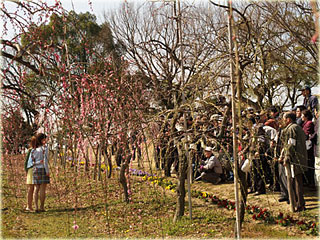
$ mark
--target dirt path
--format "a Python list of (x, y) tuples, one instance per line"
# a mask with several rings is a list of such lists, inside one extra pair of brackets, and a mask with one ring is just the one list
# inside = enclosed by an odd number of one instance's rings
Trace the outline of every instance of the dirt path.
[[(306, 186), (304, 189), (305, 194), (304, 195), (306, 203), (306, 211), (292, 213), (291, 210), (290, 205), (285, 202), (277, 202), (280, 196), (280, 192), (275, 192), (269, 191), (265, 194), (255, 196), (252, 194), (248, 194), (247, 204), (253, 206), (257, 206), (261, 208), (266, 208), (275, 216), (281, 212), (285, 214), (292, 216), (297, 219), (317, 222), (319, 218), (320, 202), (319, 191), (312, 190)], [(234, 187), (234, 182), (229, 182), (216, 185), (209, 183), (198, 181), (192, 184), (192, 190), (204, 191), (215, 195), (221, 199), (235, 200)], [(155, 167), (153, 163), (151, 164), (148, 162), (144, 162), (145, 169), (142, 170), (150, 173), (150, 165), (152, 169), (152, 173), (158, 176), (164, 176), (163, 171), (159, 170), (155, 170)], [(132, 168), (138, 169), (137, 163), (133, 162), (130, 167)], [(174, 182), (178, 181), (174, 174), (170, 179)]]
[[(267, 191), (267, 194), (255, 196), (253, 194), (249, 194), (248, 197), (247, 204), (252, 205), (256, 205), (262, 208), (266, 208), (277, 215), (280, 212), (287, 213), (298, 218), (305, 218), (314, 221), (317, 216), (319, 216), (319, 205), (320, 203), (318, 193), (317, 191), (312, 191), (308, 188), (305, 188), (306, 211), (302, 212), (294, 213), (291, 212), (290, 205), (285, 202), (278, 202), (279, 194), (278, 192), (273, 192)], [(230, 200), (235, 200), (234, 190), (234, 186), (233, 182), (215, 185), (208, 183), (200, 182), (196, 182), (192, 185), (192, 189), (194, 189), (208, 192), (216, 195), (220, 198), (226, 198)]]

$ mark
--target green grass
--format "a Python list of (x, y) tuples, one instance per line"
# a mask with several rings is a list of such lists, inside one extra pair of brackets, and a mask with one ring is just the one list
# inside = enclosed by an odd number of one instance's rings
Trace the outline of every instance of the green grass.
[[(164, 191), (159, 187), (152, 186), (138, 177), (131, 177), (131, 184), (133, 192), (132, 202), (128, 204), (123, 201), (123, 193), (118, 181), (118, 173), (114, 174), (112, 178), (105, 181), (96, 181), (82, 173), (77, 176), (72, 169), (52, 171), (52, 182), (48, 188), (46, 204), (47, 213), (27, 213), (23, 211), (26, 203), (26, 188), (23, 170), (14, 172), (6, 168), (2, 180), (2, 208), (8, 209), (2, 212), (2, 238), (9, 238), (134, 238), (187, 238), (233, 238), (234, 234), (235, 213), (205, 202), (199, 199), (193, 199), (193, 220), (188, 219), (188, 206), (186, 202), (185, 215), (178, 223), (173, 223), (176, 202), (175, 194), (170, 191)], [(246, 215), (241, 237), (248, 238), (287, 238), (294, 237), (303, 238), (307, 237), (304, 233), (292, 228), (287, 228), (275, 225), (262, 224), (251, 219), (251, 215)], [(75, 223), (80, 227), (76, 230), (72, 229)]]

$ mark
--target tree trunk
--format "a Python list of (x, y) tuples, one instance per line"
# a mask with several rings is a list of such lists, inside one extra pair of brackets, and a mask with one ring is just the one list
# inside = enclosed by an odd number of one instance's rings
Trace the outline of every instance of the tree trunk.
[(245, 173), (240, 170), (239, 171), (239, 176), (241, 196), (240, 209), (240, 225), (241, 227), (244, 220), (245, 211), (247, 196), (247, 190), (248, 186), (247, 181), (247, 173)]
[(225, 111), (221, 125), (220, 131), (219, 132), (217, 136), (218, 140), (219, 139), (225, 136), (225, 130), (227, 123), (228, 120), (230, 116), (231, 110), (231, 101), (227, 106), (227, 107)]
[(98, 146), (97, 149), (97, 153), (94, 148), (93, 146), (93, 150), (95, 158), (94, 171), (94, 175), (93, 179), (96, 180), (97, 178), (97, 173), (98, 159)]
[(85, 172), (88, 172), (89, 170), (89, 147), (87, 147), (85, 151), (86, 151), (85, 156)]
[(175, 222), (181, 218), (184, 214), (185, 206), (185, 197), (186, 193), (185, 186), (185, 182), (187, 175), (187, 160), (184, 153), (182, 144), (181, 142), (177, 143), (178, 152), (179, 158), (179, 167), (178, 176), (179, 174), (177, 189), (177, 202), (175, 215), (173, 221)]
[(128, 193), (127, 180), (125, 174), (127, 170), (128, 172), (129, 161), (127, 158), (125, 161), (121, 163), (120, 174), (120, 184), (122, 185), (124, 192), (124, 198), (125, 202), (129, 203), (129, 197)]
[(104, 160), (106, 168), (106, 175), (109, 179), (111, 177), (112, 171), (112, 146), (110, 145), (108, 145), (104, 147)]
[(60, 147), (59, 149), (60, 145), (59, 146), (58, 144), (56, 149), (54, 149), (53, 162), (53, 166), (56, 166), (57, 164), (58, 157), (60, 152)]
[(171, 163), (173, 160), (174, 155), (173, 144), (172, 142), (169, 142), (167, 146), (166, 151), (164, 157), (164, 173), (166, 177), (171, 177), (170, 166), (171, 168)]
[(66, 166), (67, 151), (68, 147), (67, 143), (64, 143), (63, 154), (63, 155), (61, 159), (61, 165), (62, 163), (64, 170)]
[(98, 179), (100, 182), (102, 178), (101, 177), (101, 163), (102, 149), (103, 145), (99, 144), (98, 147)]

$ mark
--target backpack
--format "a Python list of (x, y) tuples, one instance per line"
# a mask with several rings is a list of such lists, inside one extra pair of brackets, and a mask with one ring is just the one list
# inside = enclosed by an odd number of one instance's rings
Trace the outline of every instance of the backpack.
[(25, 171), (28, 172), (28, 169), (33, 168), (31, 167), (27, 168), (28, 162), (28, 160), (30, 156), (32, 149), (30, 148), (27, 153), (25, 161), (25, 166), (24, 164), (25, 168)]

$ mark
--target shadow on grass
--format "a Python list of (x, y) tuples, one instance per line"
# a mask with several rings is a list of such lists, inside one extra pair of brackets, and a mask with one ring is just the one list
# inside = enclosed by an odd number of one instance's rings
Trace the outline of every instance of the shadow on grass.
[(76, 210), (79, 211), (96, 210), (103, 208), (105, 204), (98, 204), (90, 206), (86, 207), (72, 208), (55, 209), (50, 209), (45, 212), (51, 213), (49, 212), (71, 212)]
[(305, 210), (309, 210), (318, 209), (319, 207), (318, 206), (314, 207), (308, 207), (310, 206), (312, 205), (307, 205), (309, 206), (305, 208), (307, 209)]
[(309, 202), (318, 202), (319, 200), (319, 198), (307, 198), (306, 201)]
[[(316, 190), (312, 191), (304, 189), (304, 196), (307, 197), (317, 197), (318, 195), (318, 191), (314, 191)], [(317, 199), (319, 200), (318, 197)]]
[(79, 212), (80, 211), (94, 210), (98, 210), (104, 207), (105, 204), (97, 204), (95, 205), (86, 207), (72, 208), (53, 209), (49, 209), (44, 212), (26, 212), (25, 210), (21, 210), (22, 212), (29, 213), (39, 214), (48, 213), (57, 213), (72, 212), (76, 210)]

